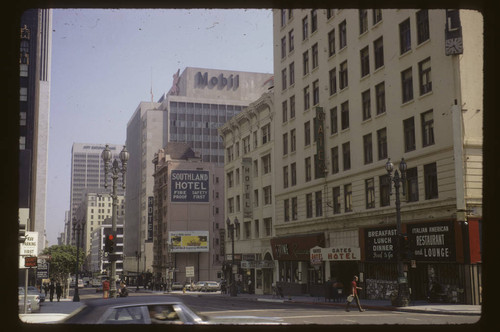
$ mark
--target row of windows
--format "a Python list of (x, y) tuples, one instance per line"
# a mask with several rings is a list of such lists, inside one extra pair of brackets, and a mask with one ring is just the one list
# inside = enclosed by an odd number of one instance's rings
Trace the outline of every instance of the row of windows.
[[(264, 233), (261, 232), (261, 223), (259, 219), (253, 220), (253, 236), (252, 233), (252, 221), (247, 221), (243, 222), (243, 233), (240, 229), (242, 224), (236, 224), (235, 231), (235, 239), (246, 239), (259, 238), (263, 236), (266, 237), (272, 236), (272, 218), (263, 218), (262, 222), (264, 227)], [(230, 235), (228, 231), (227, 234), (228, 240), (230, 239)]]
[(242, 106), (234, 105), (205, 104), (195, 103), (176, 102), (172, 101), (170, 104), (170, 112), (174, 114), (180, 113), (183, 114), (208, 115), (213, 115), (217, 114), (220, 116), (226, 116), (231, 117), (237, 114), (242, 111)]
[[(232, 145), (226, 148), (226, 156), (227, 162), (231, 162), (235, 157), (235, 153), (237, 159), (240, 155), (240, 141), (235, 142), (234, 146)], [(266, 123), (261, 129), (261, 141), (263, 145), (271, 141), (271, 125)], [(242, 140), (243, 150), (243, 154), (246, 154), (250, 152), (250, 135), (246, 135)], [(252, 133), (253, 137), (253, 149), (256, 149), (258, 146), (258, 131), (255, 131)]]
[[(343, 213), (354, 212), (353, 199), (352, 183), (342, 185), (331, 188), (332, 199), (331, 202), (323, 199), (323, 191), (317, 191), (313, 193), (308, 193), (304, 196), (306, 208), (306, 218), (321, 217), (325, 208), (330, 207), (335, 215), (342, 213), (341, 204), (341, 188), (343, 188), (344, 206)], [(438, 184), (436, 163), (432, 163), (423, 166), (424, 176), (424, 188), (426, 200), (438, 198)], [(404, 183), (406, 194), (405, 198), (407, 202), (415, 202), (419, 200), (418, 176), (417, 167), (415, 167), (407, 170)], [(379, 177), (379, 207), (390, 206), (391, 184), (390, 177), (386, 174)], [(299, 220), (298, 209), (298, 197), (283, 199), (284, 217), (284, 221)], [(369, 178), (364, 180), (365, 202), (365, 209), (375, 208), (376, 204), (375, 183), (375, 178)]]
[[(373, 162), (373, 136), (376, 137), (377, 154), (378, 160), (385, 160), (388, 156), (388, 145), (387, 130), (385, 127), (376, 131), (376, 134), (368, 133), (363, 136), (363, 156), (364, 164), (369, 164)], [(426, 147), (435, 144), (434, 133), (433, 109), (420, 114), (422, 139), (422, 147)], [(404, 147), (406, 153), (416, 149), (415, 123), (414, 116), (403, 120), (403, 129)], [(287, 165), (283, 167), (283, 188), (288, 188), (290, 174), (291, 186), (297, 185), (296, 163), (291, 163), (290, 167)], [(341, 143), (342, 161), (343, 171), (351, 170), (351, 147), (350, 142)], [(330, 149), (331, 155), (331, 174), (337, 174), (340, 170), (339, 145)], [(304, 176), (305, 182), (312, 181), (312, 158), (307, 156), (304, 160), (305, 172)], [(310, 121), (307, 121), (304, 126), (304, 146), (311, 145), (311, 134)], [(293, 153), (296, 148), (295, 136), (296, 138), (295, 128), (290, 131), (291, 142), (290, 149)], [(283, 135), (283, 154), (287, 156), (288, 150), (288, 132)], [(336, 121), (336, 109), (332, 109), (330, 113), (331, 121)], [(316, 154), (313, 159), (316, 161)], [(319, 177), (318, 173), (315, 178)]]
[[(242, 199), (240, 195), (235, 196), (227, 199), (228, 213), (240, 212), (242, 207), (241, 202), (242, 204)], [(271, 185), (261, 188), (263, 200), (262, 205), (271, 205), (273, 200), (272, 199), (272, 186)], [(259, 189), (255, 189), (253, 195), (252, 203), (253, 201), (253, 207), (258, 207), (260, 203), (259, 198)], [(250, 201), (250, 194), (245, 194), (244, 200)]]

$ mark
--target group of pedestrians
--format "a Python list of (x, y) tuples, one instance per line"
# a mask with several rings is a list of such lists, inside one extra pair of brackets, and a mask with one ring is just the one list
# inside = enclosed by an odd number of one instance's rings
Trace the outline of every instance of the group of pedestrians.
[(51, 280), (50, 284), (44, 283), (43, 287), (46, 297), (49, 292), (49, 296), (50, 302), (53, 302), (54, 298), (54, 292), (56, 295), (58, 303), (59, 302), (62, 295), (63, 290), (61, 285), (60, 282), (55, 283), (54, 280)]

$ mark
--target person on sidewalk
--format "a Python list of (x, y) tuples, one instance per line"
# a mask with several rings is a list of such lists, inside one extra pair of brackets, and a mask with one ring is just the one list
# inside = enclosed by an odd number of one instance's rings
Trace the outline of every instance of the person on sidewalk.
[(56, 287), (56, 291), (57, 301), (60, 302), (60, 300), (62, 293), (62, 287), (60, 283), (61, 282), (57, 282)]
[(103, 286), (103, 298), (106, 299), (109, 297), (110, 284), (108, 280), (106, 280), (108, 279), (104, 280), (102, 284)]
[(53, 302), (53, 300), (55, 288), (54, 280), (51, 280), (51, 282), (49, 286), (49, 292), (50, 298), (50, 302)]
[(357, 286), (358, 277), (356, 276), (354, 276), (353, 280), (351, 283), (351, 290), (350, 299), (348, 296), (346, 310), (348, 312), (350, 311), (349, 308), (351, 302), (354, 298), (356, 300), (357, 306), (360, 312), (364, 312), (365, 310), (361, 308), (357, 291), (358, 289), (362, 289), (362, 288)]

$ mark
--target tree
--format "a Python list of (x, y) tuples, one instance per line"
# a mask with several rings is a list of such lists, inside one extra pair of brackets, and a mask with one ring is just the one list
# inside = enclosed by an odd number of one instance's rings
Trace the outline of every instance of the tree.
[[(66, 285), (67, 279), (70, 274), (74, 274), (75, 270), (77, 249), (76, 246), (68, 245), (54, 245), (44, 249), (43, 254), (51, 256), (50, 263), (50, 278), (56, 280), (60, 282), (64, 285)], [(80, 250), (79, 255), (79, 272), (85, 258), (85, 254), (83, 250)]]

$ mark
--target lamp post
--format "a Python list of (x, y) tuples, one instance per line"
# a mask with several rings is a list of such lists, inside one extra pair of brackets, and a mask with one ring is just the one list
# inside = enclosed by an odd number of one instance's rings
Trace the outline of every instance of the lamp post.
[(80, 239), (81, 235), (80, 233), (82, 229), (83, 231), (83, 226), (81, 222), (77, 222), (75, 217), (73, 220), (73, 237), (76, 230), (76, 242), (77, 250), (76, 255), (75, 278), (75, 287), (73, 299), (72, 301), (74, 302), (78, 302), (80, 301), (78, 285), (79, 267), (79, 257)]
[[(403, 157), (399, 165), (399, 170), (401, 174), (401, 178), (398, 170), (395, 170), (393, 165), (389, 158), (385, 166), (387, 172), (390, 179), (394, 184), (396, 192), (396, 196), (395, 200), (396, 210), (397, 238), (398, 249), (396, 257), (397, 259), (398, 281), (398, 292), (395, 305), (398, 306), (407, 306), (409, 301), (409, 295), (407, 279), (404, 274), (404, 271), (402, 257), (402, 237), (401, 214), (399, 191), (400, 186), (402, 183), (402, 189), (403, 195), (406, 195), (405, 185), (407, 165)], [(390, 190), (390, 194), (392, 195), (392, 190)], [(394, 169), (394, 175), (392, 174)]]
[(233, 296), (237, 296), (237, 290), (235, 281), (235, 277), (233, 272), (234, 262), (234, 240), (235, 224), (236, 226), (240, 223), (239, 222), (236, 216), (233, 224), (232, 225), (229, 218), (227, 218), (226, 222), (229, 233), (231, 238), (232, 250), (231, 270), (230, 277), (230, 284), (231, 286), (230, 291), (230, 295)]
[(141, 257), (141, 253), (140, 251), (136, 251), (135, 253), (137, 262), (137, 269), (136, 286), (136, 292), (140, 291), (139, 290), (139, 262)]
[[(102, 152), (101, 156), (104, 162), (105, 179), (104, 186), (107, 189), (107, 179), (108, 173), (111, 173), (112, 183), (112, 192), (111, 196), (113, 200), (112, 211), (112, 230), (116, 235), (117, 227), (117, 181), (121, 172), (122, 177), (122, 186), (124, 190), (126, 186), (125, 174), (127, 167), (127, 163), (129, 158), (129, 154), (125, 146), (123, 148), (119, 155), (122, 165), (120, 169), (117, 159), (114, 159), (113, 164), (109, 165), (112, 158), (112, 154), (107, 144), (105, 148)], [(110, 293), (110, 298), (116, 298), (116, 282), (115, 278), (116, 270), (116, 263), (117, 257), (114, 255), (108, 255), (110, 262), (111, 260)]]

